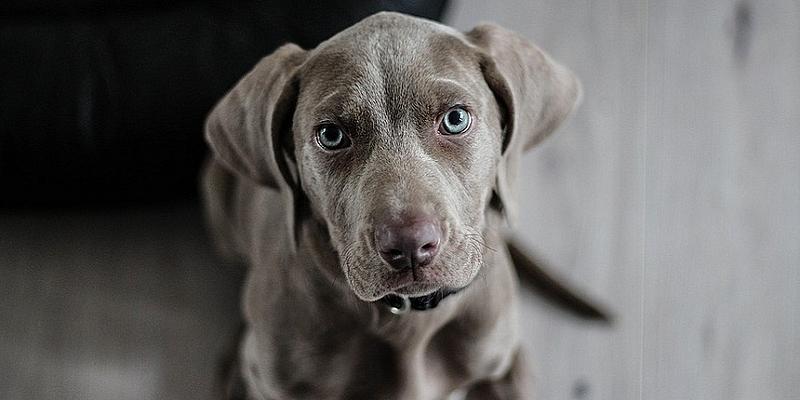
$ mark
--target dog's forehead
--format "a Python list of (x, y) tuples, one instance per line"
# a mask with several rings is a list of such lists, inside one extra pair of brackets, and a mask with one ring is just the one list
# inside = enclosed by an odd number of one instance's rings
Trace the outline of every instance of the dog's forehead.
[(458, 31), (452, 28), (433, 21), (392, 12), (382, 12), (369, 17), (342, 31), (322, 43), (313, 51), (308, 64), (314, 64), (314, 58), (328, 59), (332, 57), (344, 56), (362, 61), (380, 61), (375, 58), (388, 57), (396, 58), (413, 57), (420, 52), (441, 42), (460, 42), (463, 35)]
[[(350, 104), (359, 103), (380, 107), (386, 104), (375, 104), (381, 101), (411, 101), (426, 93), (432, 95), (438, 92), (427, 90), (433, 86), (442, 87), (447, 82), (460, 82), (464, 85), (470, 85), (469, 75), (477, 75), (479, 69), (476, 55), (458, 31), (431, 21), (394, 13), (381, 13), (368, 18), (328, 40), (312, 51), (300, 73), (301, 86), (306, 94), (323, 102), (326, 98), (335, 104), (346, 99)], [(459, 85), (453, 85), (452, 90), (457, 90)]]

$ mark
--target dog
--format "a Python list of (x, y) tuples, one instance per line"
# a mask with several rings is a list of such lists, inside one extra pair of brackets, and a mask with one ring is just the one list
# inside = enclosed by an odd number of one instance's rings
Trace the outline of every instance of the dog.
[(208, 223), (221, 253), (250, 266), (242, 297), (245, 324), (232, 379), (243, 383), (242, 398), (265, 400), (302, 399), (444, 399), (459, 392), (467, 399), (531, 399), (531, 377), (518, 339), (518, 278), (502, 230), (516, 216), (515, 184), (520, 156), (554, 132), (579, 103), (582, 88), (574, 74), (520, 35), (488, 23), (464, 33), (435, 22), (386, 11), (367, 18), (308, 51), (288, 43), (260, 61), (213, 109), (206, 120), (205, 137), (213, 153), (202, 174)]

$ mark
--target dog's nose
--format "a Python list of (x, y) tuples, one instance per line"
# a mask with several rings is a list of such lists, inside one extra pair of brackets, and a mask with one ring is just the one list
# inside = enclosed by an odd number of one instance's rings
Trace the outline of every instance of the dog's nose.
[(415, 218), (399, 224), (379, 223), (376, 227), (375, 234), (376, 246), (382, 258), (394, 269), (401, 270), (411, 267), (415, 268), (424, 266), (431, 262), (438, 252), (441, 238), (441, 231), (435, 221), (429, 218)]

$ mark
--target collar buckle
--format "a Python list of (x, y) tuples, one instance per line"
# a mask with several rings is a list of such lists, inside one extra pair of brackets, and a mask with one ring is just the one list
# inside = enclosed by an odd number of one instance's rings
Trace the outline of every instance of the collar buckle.
[(410, 311), (411, 307), (411, 299), (407, 296), (393, 296), (389, 299), (387, 295), (387, 299), (389, 304), (389, 310), (392, 314), (399, 315), (405, 314)]

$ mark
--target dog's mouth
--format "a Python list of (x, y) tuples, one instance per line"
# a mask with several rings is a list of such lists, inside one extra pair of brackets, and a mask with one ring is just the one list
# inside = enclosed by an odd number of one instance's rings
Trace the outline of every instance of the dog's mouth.
[(403, 314), (412, 311), (426, 311), (436, 308), (442, 300), (451, 295), (457, 293), (467, 287), (456, 288), (458, 289), (445, 288), (441, 288), (427, 294), (414, 297), (405, 296), (392, 293), (386, 295), (378, 300), (378, 301), (388, 308), (391, 313), (396, 314)]
[[(401, 298), (417, 299), (414, 303), (420, 306), (414, 309), (429, 309), (435, 307), (441, 300), (450, 295), (454, 288), (464, 288), (474, 279), (483, 263), (483, 252), (486, 247), (476, 241), (475, 236), (462, 234), (454, 237), (443, 249), (430, 264), (398, 270), (386, 265), (385, 261), (377, 257), (373, 249), (363, 246), (364, 241), (359, 241), (341, 252), (341, 264), (347, 282), (357, 297), (366, 302), (382, 302), (384, 298), (394, 299), (392, 295)], [(399, 305), (399, 301), (395, 300), (392, 304)]]

